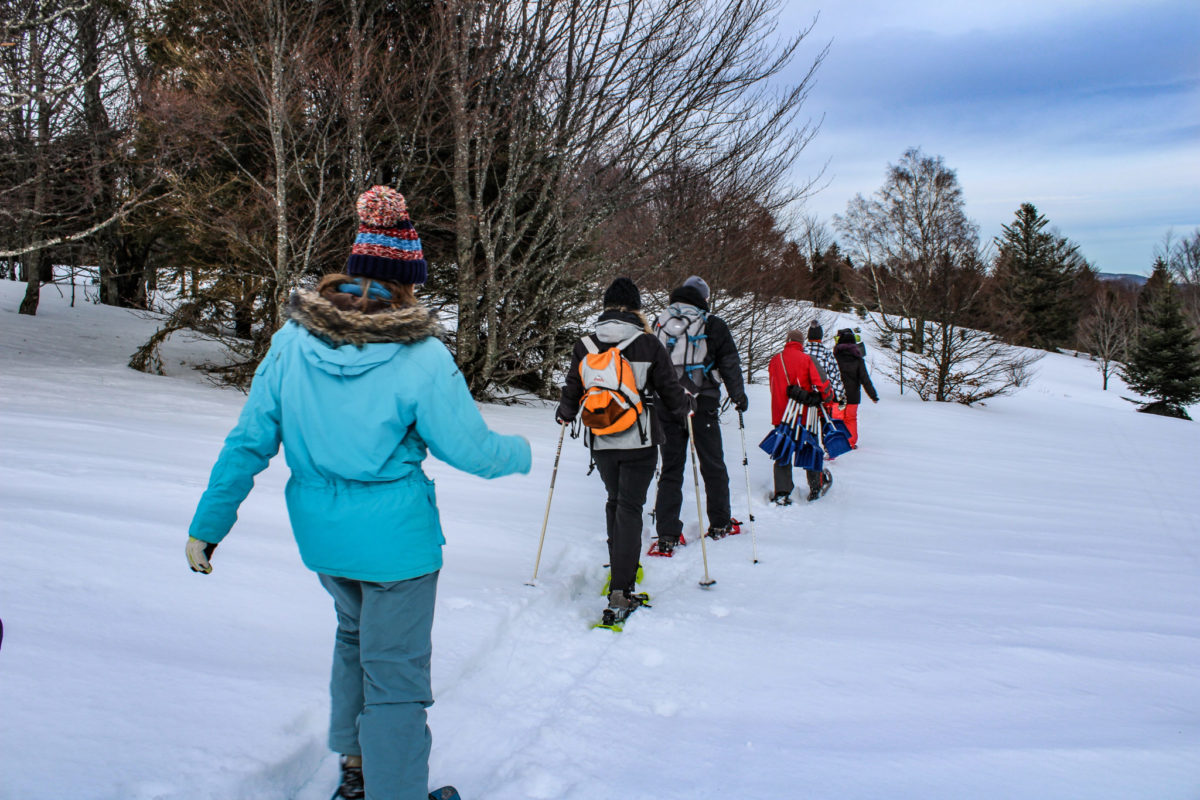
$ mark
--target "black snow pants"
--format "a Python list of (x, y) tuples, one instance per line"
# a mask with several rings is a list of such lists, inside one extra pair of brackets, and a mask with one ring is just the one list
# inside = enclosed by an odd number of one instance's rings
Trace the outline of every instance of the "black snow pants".
[[(774, 489), (776, 494), (789, 494), (794, 490), (793, 469), (792, 464), (782, 465), (777, 463), (773, 465), (774, 477)], [(821, 473), (817, 471), (806, 470), (807, 481), (810, 492), (819, 490), (821, 486)]]
[(648, 489), (654, 475), (658, 456), (656, 448), (652, 446), (638, 449), (598, 449), (593, 451), (593, 457), (607, 491), (606, 518), (611, 578), (610, 591), (629, 589), (633, 591), (642, 545), (642, 513)]
[[(696, 449), (705, 490), (709, 527), (724, 527), (730, 523), (730, 505), (729, 478), (724, 459), (723, 445), (719, 421), (719, 399), (700, 394), (693, 422)], [(659, 418), (665, 437), (661, 446), (662, 462), (655, 507), (657, 536), (677, 540), (682, 532), (681, 510), (685, 468), (689, 457), (687, 420), (680, 421), (664, 413)]]

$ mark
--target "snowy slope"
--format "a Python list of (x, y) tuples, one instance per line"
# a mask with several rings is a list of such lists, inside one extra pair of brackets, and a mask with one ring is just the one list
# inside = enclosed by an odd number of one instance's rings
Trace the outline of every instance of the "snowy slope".
[[(601, 485), (578, 441), (565, 445), (537, 588), (529, 587), (558, 431), (549, 407), (485, 407), (491, 426), (530, 437), (536, 458), (532, 475), (489, 482), (462, 475), (431, 459), (448, 540), (435, 629), (432, 781), (457, 784), (466, 800), (668, 798), (1200, 798), (1200, 425), (1136, 414), (1085, 360), (1056, 355), (1041, 360), (1032, 388), (980, 408), (921, 403), (879, 380), (882, 402), (861, 409), (861, 449), (835, 462), (836, 485), (820, 503), (767, 509), (771, 465), (755, 446), (769, 428), (766, 388), (754, 385), (747, 419), (759, 565), (750, 534), (716, 542), (707, 551), (716, 587), (702, 591), (699, 546), (689, 546), (674, 559), (647, 559), (645, 587), (656, 600), (618, 635), (587, 628), (601, 609), (605, 557)], [(257, 800), (328, 798), (337, 768), (324, 743), (332, 604), (294, 552), (281, 495), (287, 472), (280, 458), (262, 477), (206, 577), (188, 572), (183, 554), (186, 526), (243, 396), (207, 385), (177, 361), (200, 356), (201, 344), (177, 347), (172, 377), (146, 376), (123, 366), (155, 324), (123, 311), (85, 304), (72, 309), (47, 287), (36, 319), (16, 315), (22, 285), (0, 281), (0, 613), (6, 629), (0, 657), (0, 799)], [(735, 514), (745, 519), (745, 489), (735, 417), (725, 435)], [(685, 493), (684, 520), (694, 532), (694, 500)]]

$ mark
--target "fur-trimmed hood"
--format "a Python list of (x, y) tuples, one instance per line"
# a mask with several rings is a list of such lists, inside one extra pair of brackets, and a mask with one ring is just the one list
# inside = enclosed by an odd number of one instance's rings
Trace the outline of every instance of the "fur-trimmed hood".
[(330, 300), (311, 290), (297, 290), (292, 294), (287, 307), (287, 317), (335, 348), (350, 344), (358, 347), (372, 343), (391, 343), (410, 344), (432, 337), (443, 338), (445, 332), (431, 310), (420, 305), (378, 311), (374, 313), (341, 309)]

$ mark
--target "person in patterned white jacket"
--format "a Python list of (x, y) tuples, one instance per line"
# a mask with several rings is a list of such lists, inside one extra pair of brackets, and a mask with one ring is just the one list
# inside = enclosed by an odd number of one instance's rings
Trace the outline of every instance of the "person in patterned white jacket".
[[(808, 342), (805, 349), (807, 353), (817, 365), (825, 377), (829, 382), (837, 405), (844, 405), (846, 401), (846, 393), (838, 363), (833, 353), (822, 343), (823, 335), (823, 328), (819, 323), (813, 322), (810, 326), (807, 336)], [(830, 403), (826, 410), (832, 415), (834, 403)]]

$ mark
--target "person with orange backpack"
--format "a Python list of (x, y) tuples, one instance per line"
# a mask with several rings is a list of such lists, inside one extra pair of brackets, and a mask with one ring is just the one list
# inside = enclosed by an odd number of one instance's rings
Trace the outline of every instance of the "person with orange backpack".
[(630, 278), (617, 278), (603, 294), (603, 309), (593, 333), (577, 341), (555, 416), (560, 425), (572, 424), (578, 414), (586, 430), (584, 435), (607, 492), (606, 518), (611, 576), (608, 604), (616, 620), (624, 619), (640, 602), (634, 591), (642, 540), (642, 510), (657, 464), (657, 445), (664, 439), (652, 409), (657, 398), (671, 415), (684, 420), (692, 410), (692, 402), (678, 380), (668, 352), (652, 331), (642, 311), (640, 292)]

